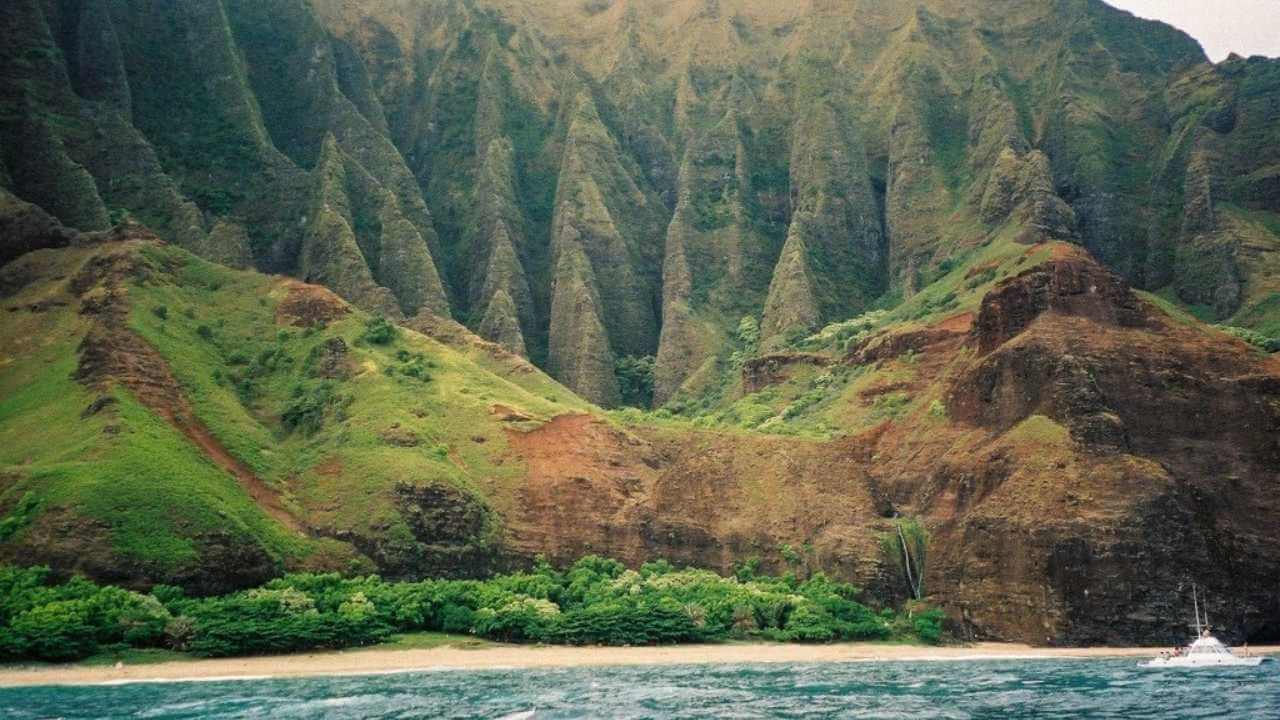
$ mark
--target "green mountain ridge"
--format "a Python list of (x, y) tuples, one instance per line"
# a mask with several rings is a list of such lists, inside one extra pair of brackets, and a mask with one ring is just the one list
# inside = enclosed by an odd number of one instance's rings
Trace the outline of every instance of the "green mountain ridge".
[(728, 338), (744, 315), (756, 315), (771, 346), (910, 296), (1015, 214), (1039, 234), (1079, 242), (1142, 289), (1160, 291), (1206, 318), (1275, 335), (1276, 167), (1276, 62), (1256, 57), (1209, 65), (1194, 40), (1166, 26), (1132, 17), (1094, 0), (1019, 0), (998, 11), (955, 1), (772, 5), (749, 0), (526, 4), (492, 0), (401, 1), (370, 5), (298, 0), (157, 8), (144, 1), (77, 3), (20, 0), (4, 10), (5, 51), (4, 188), (83, 231), (106, 229), (110, 214), (130, 213), (166, 238), (210, 259), (325, 283), (360, 306), (408, 319), (425, 312), (446, 315), (530, 358), (594, 403), (620, 402), (611, 366), (626, 357), (657, 356), (655, 397), (661, 405), (730, 352)]
[(1076, 643), (1176, 641), (1179, 583), (1215, 586), (1215, 612), (1256, 642), (1278, 636), (1275, 466), (1280, 462), (1280, 112), (1280, 60), (1233, 58), (1213, 66), (1189, 36), (1091, 0), (772, 2), (757, 0), (384, 0), (215, 0), (208, 2), (15, 0), (0, 6), (0, 366), (0, 559), (142, 588), (169, 582), (205, 595), (254, 586), (288, 571), (376, 572), (391, 578), (471, 576), (600, 553), (636, 567), (656, 558), (727, 572), (750, 560), (773, 572), (829, 572), (890, 606), (915, 596), (891, 541), (902, 522), (927, 532), (926, 590), (959, 636)]

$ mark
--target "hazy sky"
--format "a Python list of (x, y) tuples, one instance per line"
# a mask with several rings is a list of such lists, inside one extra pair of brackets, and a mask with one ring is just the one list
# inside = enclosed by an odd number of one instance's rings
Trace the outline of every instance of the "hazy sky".
[(1105, 0), (1111, 5), (1127, 10), (1139, 16), (1163, 21), (1181, 29), (1198, 40), (1212, 60), (1221, 61), (1232, 51), (1244, 56), (1257, 55), (1280, 56), (1280, 0)]

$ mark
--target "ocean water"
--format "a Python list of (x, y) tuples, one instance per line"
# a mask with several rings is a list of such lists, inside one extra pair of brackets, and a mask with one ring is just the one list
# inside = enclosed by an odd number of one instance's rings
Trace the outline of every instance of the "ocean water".
[(1259, 668), (1184, 671), (1150, 671), (1137, 668), (1135, 659), (1109, 660), (1005, 660), (995, 661), (729, 665), (469, 671), (447, 670), (377, 676), (162, 683), (0, 689), (0, 718), (44, 718), (452, 718), (1150, 718), (1280, 718), (1280, 662), (1265, 663)]

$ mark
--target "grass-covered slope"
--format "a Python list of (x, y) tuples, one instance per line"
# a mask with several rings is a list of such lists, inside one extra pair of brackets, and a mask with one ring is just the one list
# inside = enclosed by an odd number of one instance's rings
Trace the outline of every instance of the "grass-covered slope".
[(106, 578), (168, 580), (214, 589), (263, 579), (289, 567), (372, 568), (419, 575), (431, 569), (478, 573), (499, 557), (500, 521), (496, 513), (521, 469), (505, 457), (505, 428), (579, 408), (580, 401), (515, 357), (455, 348), (357, 312), (322, 288), (217, 266), (177, 248), (136, 238), (83, 247), (33, 253), (6, 267), (0, 397), (5, 556), (80, 568)]

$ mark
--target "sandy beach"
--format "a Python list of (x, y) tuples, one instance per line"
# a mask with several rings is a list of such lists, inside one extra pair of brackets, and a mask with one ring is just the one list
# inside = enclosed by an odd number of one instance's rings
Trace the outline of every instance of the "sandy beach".
[[(931, 647), (904, 645), (850, 643), (826, 645), (757, 644), (692, 645), (660, 647), (491, 646), (482, 648), (376, 649), (263, 657), (217, 659), (121, 666), (13, 666), (0, 668), (0, 687), (39, 685), (196, 681), (285, 677), (380, 674), (422, 671), (637, 665), (908, 661), (955, 661), (981, 659), (1152, 657), (1159, 648), (1047, 648), (1005, 643), (978, 643), (961, 646)], [(1280, 646), (1251, 648), (1253, 654), (1280, 654)]]

